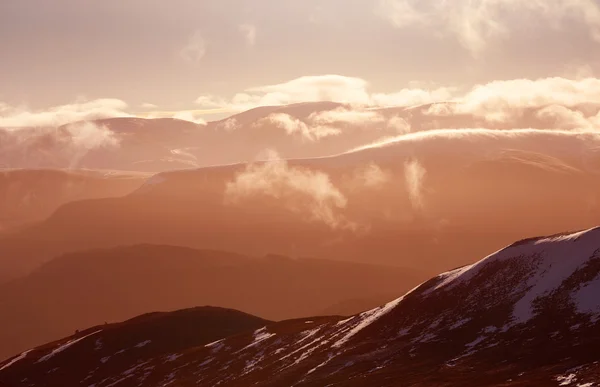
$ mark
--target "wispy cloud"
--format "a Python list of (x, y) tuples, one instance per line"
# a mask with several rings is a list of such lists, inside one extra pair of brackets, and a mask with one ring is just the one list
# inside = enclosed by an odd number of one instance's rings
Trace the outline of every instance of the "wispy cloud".
[(348, 223), (338, 211), (346, 207), (347, 200), (340, 190), (334, 186), (328, 175), (323, 172), (289, 166), (285, 160), (280, 160), (275, 152), (270, 152), (268, 161), (262, 163), (250, 164), (231, 181), (227, 183), (225, 193), (225, 202), (231, 204), (238, 204), (249, 201), (253, 198), (269, 197), (275, 199), (289, 211), (308, 216), (307, 220), (322, 222), (333, 228), (347, 227)]
[(307, 124), (299, 119), (283, 113), (274, 113), (255, 123), (255, 126), (260, 126), (266, 124), (272, 124), (280, 128), (285, 130), (287, 134), (294, 135), (298, 135), (301, 139), (309, 141), (318, 141), (322, 138), (326, 137), (339, 135), (342, 131), (339, 129), (331, 126), (316, 124), (318, 125)]
[(25, 168), (56, 167), (62, 167), (66, 164), (73, 168), (77, 167), (83, 157), (93, 150), (102, 149), (114, 149), (120, 147), (120, 138), (106, 126), (88, 121), (83, 121), (58, 127), (28, 127), (8, 129), (0, 129), (0, 153), (3, 157), (0, 161), (12, 165), (18, 165)]
[(6, 104), (0, 103), (0, 127), (54, 127), (78, 121), (86, 121), (103, 118), (118, 117), (127, 117), (132, 115), (126, 112), (127, 105), (124, 101), (116, 99), (99, 99), (95, 100), (57, 106), (42, 110), (33, 110), (26, 107), (16, 107)]
[(379, 0), (375, 12), (397, 28), (406, 28), (417, 27), (441, 29), (447, 33), (452, 35), (468, 50), (474, 55), (479, 55), (492, 42), (508, 38), (524, 17), (528, 17), (532, 22), (541, 21), (543, 25), (558, 29), (570, 23), (576, 23), (584, 26), (592, 39), (600, 42), (600, 4), (594, 0), (480, 0), (458, 1), (436, 0), (427, 1), (413, 0)]
[(201, 31), (197, 30), (189, 37), (187, 42), (184, 47), (180, 51), (180, 56), (185, 60), (191, 63), (198, 63), (203, 59), (207, 52), (207, 43), (203, 36)]
[(415, 210), (419, 210), (424, 207), (423, 188), (426, 174), (426, 170), (418, 160), (415, 159), (405, 162), (404, 166), (406, 187), (407, 187), (408, 196), (412, 206)]
[(221, 98), (210, 95), (202, 95), (195, 102), (204, 107), (214, 107), (227, 108), (233, 111), (241, 111), (251, 109), (260, 106), (284, 105), (305, 102), (333, 101), (347, 104), (367, 106), (404, 106), (427, 103), (449, 99), (452, 95), (452, 88), (439, 88), (428, 90), (407, 88), (391, 93), (370, 93), (369, 88), (369, 83), (364, 79), (339, 75), (321, 75), (317, 76), (305, 76), (278, 84), (254, 87), (236, 94), (230, 99)]
[(251, 24), (243, 24), (239, 26), (239, 30), (242, 34), (247, 45), (247, 46), (252, 47), (256, 44), (257, 34), (257, 28), (255, 25)]

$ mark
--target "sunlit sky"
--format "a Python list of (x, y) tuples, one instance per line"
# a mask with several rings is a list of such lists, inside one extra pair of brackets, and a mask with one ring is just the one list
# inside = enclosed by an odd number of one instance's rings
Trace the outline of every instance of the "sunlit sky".
[(209, 95), (227, 100), (249, 88), (283, 83), (304, 76), (334, 74), (364, 79), (372, 91), (389, 92), (415, 85), (471, 86), (478, 83), (521, 78), (534, 79), (553, 76), (577, 77), (595, 75), (600, 69), (600, 0), (239, 0), (2, 0), (0, 4), (0, 46), (2, 51), (0, 103), (37, 109), (84, 100), (111, 98), (125, 101), (132, 110), (167, 110), (216, 108), (198, 103), (198, 97)]

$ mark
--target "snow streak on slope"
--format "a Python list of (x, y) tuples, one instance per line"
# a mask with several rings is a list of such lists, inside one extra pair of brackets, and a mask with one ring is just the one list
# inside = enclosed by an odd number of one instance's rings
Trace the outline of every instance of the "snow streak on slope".
[(100, 330), (94, 332), (76, 339), (71, 340), (64, 344), (56, 348), (46, 355), (40, 358), (37, 362), (38, 363), (43, 362), (48, 360), (57, 354), (65, 350), (75, 344), (85, 339), (86, 338), (98, 333), (102, 331)]
[(8, 368), (17, 362), (24, 359), (31, 350), (29, 350), (22, 353), (18, 356), (13, 359), (0, 368), (0, 371), (4, 370)]

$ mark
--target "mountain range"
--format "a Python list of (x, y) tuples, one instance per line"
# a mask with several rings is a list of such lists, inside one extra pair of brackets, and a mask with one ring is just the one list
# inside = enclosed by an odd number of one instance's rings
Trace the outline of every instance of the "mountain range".
[[(475, 263), (435, 276), (402, 296), (379, 307), (348, 317), (327, 316), (272, 322), (221, 309), (203, 309), (145, 316), (120, 324), (94, 327), (58, 341), (22, 353), (0, 364), (0, 380), (9, 386), (93, 385), (97, 387), (116, 386), (292, 386), (466, 386), (593, 386), (600, 378), (600, 360), (598, 355), (600, 312), (600, 227), (588, 230), (527, 239), (512, 244)], [(233, 318), (239, 330), (224, 332), (213, 323), (215, 318)], [(189, 320), (183, 316), (193, 317), (195, 329), (189, 330)], [(218, 331), (204, 332), (209, 327)]]

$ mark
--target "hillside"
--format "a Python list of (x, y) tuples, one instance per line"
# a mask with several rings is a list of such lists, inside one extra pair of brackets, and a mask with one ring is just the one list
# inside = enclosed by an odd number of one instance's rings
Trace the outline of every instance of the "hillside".
[[(65, 336), (76, 330), (107, 322), (119, 321), (154, 310), (169, 311), (203, 305), (214, 305), (236, 309), (273, 320), (278, 320), (316, 314), (340, 302), (361, 297), (368, 298), (405, 291), (416, 284), (422, 274), (402, 268), (312, 259), (294, 259), (278, 256), (258, 258), (216, 251), (203, 251), (171, 246), (142, 245), (72, 253), (52, 260), (28, 276), (0, 286), (0, 343), (0, 359), (33, 346)], [(378, 301), (374, 300), (345, 310), (354, 313), (376, 306)]]
[[(189, 386), (322, 386), (326, 385), (347, 386), (373, 385), (382, 386), (555, 386), (563, 385), (592, 386), (600, 381), (600, 360), (597, 350), (600, 340), (600, 300), (597, 296), (600, 286), (600, 227), (580, 232), (533, 238), (515, 243), (473, 264), (437, 276), (385, 305), (348, 318), (340, 317), (307, 318), (268, 324), (251, 332), (234, 335), (210, 344), (186, 348), (169, 357), (135, 357), (125, 371), (114, 371), (100, 362), (93, 351), (94, 335), (101, 335), (103, 331), (90, 331), (92, 336), (72, 338), (27, 352), (4, 363), (0, 378), (10, 383), (27, 377), (28, 386), (44, 386), (85, 382), (99, 386), (153, 386), (166, 385)], [(82, 369), (73, 377), (50, 371), (62, 368), (76, 351), (80, 356)], [(49, 355), (53, 357), (53, 363), (44, 361)]]
[(416, 134), (383, 144), (331, 157), (230, 165), (161, 173), (148, 180), (142, 187), (126, 197), (81, 201), (64, 205), (45, 221), (0, 241), (0, 248), (28, 267), (36, 267), (48, 258), (45, 254), (22, 253), (22, 245), (51, 245), (55, 253), (93, 248), (146, 243), (174, 245), (230, 251), (258, 256), (273, 253), (296, 257), (309, 256), (330, 259), (394, 265), (428, 271), (430, 275), (472, 262), (485, 253), (527, 236), (550, 234), (566, 229), (580, 229), (595, 226), (600, 216), (600, 160), (597, 139), (587, 134), (562, 135), (527, 131), (495, 134), (474, 131), (467, 136), (448, 136), (438, 133)]

